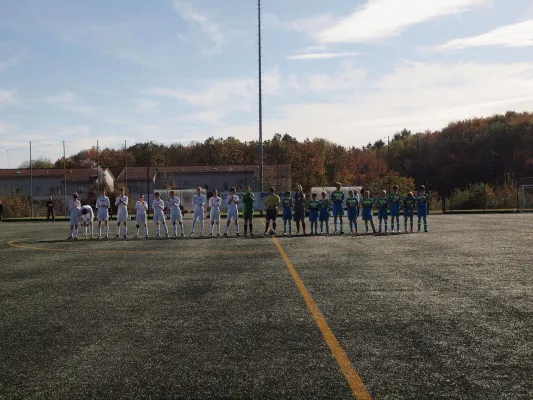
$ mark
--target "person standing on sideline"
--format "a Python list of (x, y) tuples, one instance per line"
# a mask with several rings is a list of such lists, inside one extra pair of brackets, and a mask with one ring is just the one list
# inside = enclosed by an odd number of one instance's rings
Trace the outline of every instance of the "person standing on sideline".
[(196, 190), (196, 194), (194, 195), (192, 204), (194, 209), (192, 228), (190, 236), (194, 236), (196, 222), (198, 221), (200, 225), (200, 237), (204, 237), (204, 223), (205, 213), (204, 208), (206, 201), (206, 196), (202, 192), (202, 188), (197, 186)]
[(300, 224), (301, 224), (304, 237), (306, 235), (305, 218), (305, 203), (306, 197), (304, 193), (303, 194), (303, 189), (301, 185), (298, 185), (294, 200), (294, 221), (296, 222), (297, 234), (298, 236), (300, 233)]
[(54, 198), (50, 197), (46, 205), (47, 209), (47, 221), (51, 220), (50, 219), (51, 216), (52, 218), (52, 222), (56, 222), (55, 221), (54, 204), (53, 199)]
[(128, 211), (127, 206), (128, 208), (128, 198), (125, 194), (125, 189), (120, 187), (120, 195), (116, 199), (115, 205), (117, 206), (117, 229), (115, 237), (117, 240), (120, 236), (120, 226), (123, 222), (123, 230), (124, 236), (123, 234), (124, 239), (127, 239), (127, 229)]
[(229, 230), (230, 225), (232, 220), (235, 221), (236, 236), (240, 236), (239, 230), (238, 217), (238, 212), (239, 196), (236, 195), (236, 190), (234, 186), (230, 190), (230, 194), (228, 195), (226, 200), (228, 205), (226, 229), (224, 236), (228, 236)]
[(105, 239), (108, 239), (109, 231), (109, 224), (108, 226), (109, 219), (109, 215), (108, 211), (110, 208), (110, 201), (106, 194), (106, 190), (104, 187), (101, 191), (101, 195), (97, 198), (96, 205), (98, 212), (98, 235), (97, 239), (100, 239), (102, 234), (102, 229), (101, 227), (103, 222), (105, 226)]
[(250, 232), (250, 236), (254, 236), (252, 229), (254, 228), (252, 223), (254, 210), (254, 205), (255, 199), (254, 195), (251, 191), (251, 187), (247, 186), (245, 188), (245, 193), (243, 197), (243, 203), (244, 207), (243, 208), (244, 230), (244, 236), (247, 236), (248, 226)]
[(269, 189), (269, 194), (266, 198), (264, 203), (266, 208), (266, 220), (265, 231), (264, 235), (266, 235), (268, 232), (270, 221), (272, 221), (272, 230), (271, 234), (276, 236), (276, 220), (278, 211), (278, 207), (281, 205), (281, 200), (279, 196), (275, 193), (275, 189), (271, 186)]
[(81, 204), (78, 198), (78, 194), (74, 192), (72, 200), (71, 199), (69, 203), (70, 219), (70, 235), (67, 240), (73, 239), (77, 239), (79, 222), (79, 217), (81, 209)]
[(4, 207), (1, 200), (0, 201), (0, 222), (2, 222), (2, 218), (4, 209)]

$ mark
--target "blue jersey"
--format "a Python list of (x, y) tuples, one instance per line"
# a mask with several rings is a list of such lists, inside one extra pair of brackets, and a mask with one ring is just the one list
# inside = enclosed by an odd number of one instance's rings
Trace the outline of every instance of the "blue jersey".
[(427, 216), (429, 199), (429, 194), (427, 193), (419, 193), (416, 198), (417, 210), (417, 214), (419, 217), (423, 217)]
[(353, 197), (349, 197), (346, 201), (348, 216), (349, 220), (353, 220), (357, 219), (358, 215), (359, 215), (360, 201), (359, 197), (355, 196)]
[(282, 201), (282, 204), (283, 210), (288, 209), (292, 209), (293, 207), (293, 199), (290, 197), (284, 197)]
[(416, 200), (415, 197), (412, 197), (406, 196), (403, 201), (403, 206), (404, 210), (403, 213), (404, 217), (413, 217), (414, 213), (414, 209), (416, 204)]
[(323, 199), (319, 200), (319, 217), (320, 221), (329, 221), (331, 206), (331, 201), (328, 199)]
[(389, 196), (389, 202), (391, 211), (393, 210), (397, 210), (399, 211), (402, 205), (402, 201), (401, 196), (399, 193), (391, 193)]
[(308, 202), (309, 212), (309, 218), (311, 222), (314, 222), (318, 220), (320, 205), (318, 200), (312, 200)]
[(372, 214), (372, 209), (374, 205), (374, 200), (371, 198), (363, 198), (361, 201), (361, 205), (363, 209), (363, 220), (372, 220), (373, 212)]
[(344, 192), (340, 191), (333, 191), (331, 195), (331, 200), (333, 203), (334, 207), (343, 206), (344, 201), (345, 197)]

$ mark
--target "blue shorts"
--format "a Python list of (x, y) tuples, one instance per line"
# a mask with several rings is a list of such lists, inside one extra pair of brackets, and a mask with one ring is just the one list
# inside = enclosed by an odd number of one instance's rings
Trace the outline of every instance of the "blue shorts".
[(320, 222), (325, 222), (329, 221), (330, 215), (329, 210), (321, 210), (320, 213), (319, 218)]
[(348, 208), (347, 211), (348, 219), (352, 221), (357, 219), (359, 215), (359, 209), (357, 208)]
[(379, 208), (378, 209), (378, 219), (388, 219), (388, 209), (386, 208), (381, 207)]
[(314, 222), (318, 221), (319, 215), (319, 214), (318, 210), (310, 210), (309, 216), (309, 220), (310, 222)]
[(372, 221), (373, 215), (372, 209), (368, 208), (363, 208), (363, 212), (362, 217), (364, 221)]
[(414, 216), (414, 209), (404, 208), (403, 213), (403, 214), (405, 218), (412, 217)]
[(391, 207), (390, 212), (391, 217), (399, 217), (400, 215), (400, 208), (398, 207), (399, 208), (393, 207)]
[(292, 209), (288, 208), (284, 208), (283, 211), (283, 220), (292, 220), (293, 218), (293, 213)]
[(424, 206), (418, 206), (417, 209), (417, 213), (418, 217), (426, 217), (428, 213), (427, 210), (427, 205), (422, 205)]
[(344, 208), (342, 204), (340, 203), (334, 203), (333, 206), (333, 216), (335, 217), (340, 216), (344, 216)]

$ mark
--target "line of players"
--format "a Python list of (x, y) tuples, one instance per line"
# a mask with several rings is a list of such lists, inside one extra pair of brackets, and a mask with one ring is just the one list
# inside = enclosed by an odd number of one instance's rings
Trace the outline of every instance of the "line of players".
[[(336, 189), (328, 200), (325, 192), (321, 192), (321, 198), (317, 201), (317, 195), (313, 192), (311, 200), (307, 201), (300, 185), (293, 199), (288, 191), (281, 200), (275, 193), (274, 188), (270, 188), (269, 194), (265, 200), (266, 212), (266, 220), (265, 233), (276, 234), (276, 221), (279, 209), (281, 205), (284, 228), (284, 234), (292, 235), (292, 221), (296, 221), (297, 235), (300, 235), (300, 225), (304, 235), (306, 234), (305, 221), (305, 212), (309, 213), (310, 235), (318, 235), (318, 222), (320, 222), (320, 234), (329, 233), (330, 212), (333, 216), (335, 233), (344, 234), (343, 216), (346, 207), (351, 234), (359, 234), (358, 221), (361, 209), (366, 231), (369, 234), (369, 224), (373, 233), (381, 233), (384, 222), (384, 232), (388, 234), (388, 217), (390, 208), (391, 224), (391, 233), (395, 232), (395, 221), (398, 234), (400, 230), (400, 215), (403, 207), (404, 225), (404, 232), (413, 232), (415, 208), (418, 216), (418, 233), (421, 229), (422, 221), (426, 233), (429, 195), (424, 186), (420, 187), (416, 197), (410, 191), (405, 197), (400, 195), (398, 186), (394, 186), (391, 194), (387, 195), (385, 190), (381, 191), (381, 196), (376, 199), (371, 198), (368, 191), (363, 192), (363, 198), (359, 197), (357, 190), (349, 191), (347, 199), (341, 188), (341, 184), (337, 182)], [(200, 236), (204, 236), (204, 209), (207, 201), (210, 214), (210, 236), (220, 236), (220, 212), (222, 201), (216, 190), (208, 202), (205, 195), (201, 194), (201, 188), (197, 188), (192, 203), (194, 210), (192, 230), (190, 235), (194, 236), (196, 224), (200, 224)], [(84, 229), (84, 238), (87, 238), (87, 231), (90, 227), (90, 238), (93, 238), (93, 226), (94, 214), (92, 208), (87, 205), (82, 207), (75, 192), (69, 205), (71, 226), (69, 239), (77, 239), (79, 225)], [(98, 213), (98, 239), (102, 238), (102, 225), (105, 230), (104, 239), (109, 238), (109, 215), (110, 201), (103, 188), (96, 202)], [(128, 204), (129, 200), (122, 187), (115, 203), (117, 207), (117, 225), (115, 238), (120, 238), (122, 224), (122, 236), (127, 239)], [(185, 237), (179, 199), (172, 190), (167, 205), (170, 212), (170, 220), (172, 224), (172, 237), (176, 238), (180, 226), (180, 236)], [(228, 210), (224, 236), (228, 235), (231, 222), (235, 223), (236, 235), (240, 237), (238, 218), (238, 207), (240, 200), (233, 187), (226, 199)], [(154, 212), (153, 219), (156, 226), (156, 238), (161, 237), (161, 225), (164, 229), (165, 237), (170, 237), (165, 218), (165, 205), (159, 193), (155, 193), (152, 208)], [(252, 225), (255, 197), (248, 186), (243, 199), (244, 234), (254, 235)], [(147, 220), (148, 206), (142, 193), (135, 205), (136, 213), (136, 231), (135, 238), (139, 237), (139, 229), (143, 226), (145, 239), (149, 237)], [(378, 210), (379, 231), (376, 230), (373, 219), (373, 210), (376, 205)], [(336, 230), (339, 222), (340, 231)], [(273, 228), (269, 231), (271, 222)]]

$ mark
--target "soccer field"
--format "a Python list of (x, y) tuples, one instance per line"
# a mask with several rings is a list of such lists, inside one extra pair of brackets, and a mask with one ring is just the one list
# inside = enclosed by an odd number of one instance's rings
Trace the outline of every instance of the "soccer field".
[[(428, 216), (430, 233), (381, 236), (279, 237), (154, 240), (67, 241), (68, 223), (0, 223), (0, 398), (192, 398), (411, 399), (440, 398), (469, 399), (532, 399), (533, 395), (533, 215), (529, 214)], [(260, 220), (254, 220), (256, 233), (264, 229)], [(192, 220), (185, 219), (187, 233)]]

